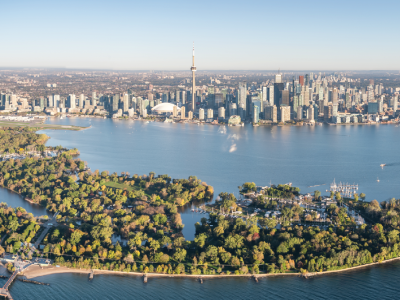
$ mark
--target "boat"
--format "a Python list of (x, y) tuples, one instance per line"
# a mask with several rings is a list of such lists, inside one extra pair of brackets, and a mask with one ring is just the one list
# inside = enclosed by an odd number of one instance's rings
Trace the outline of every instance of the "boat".
[(381, 164), (380, 167), (384, 168), (382, 167), (386, 166), (386, 164)]
[(377, 182), (380, 182), (379, 178), (377, 178)]

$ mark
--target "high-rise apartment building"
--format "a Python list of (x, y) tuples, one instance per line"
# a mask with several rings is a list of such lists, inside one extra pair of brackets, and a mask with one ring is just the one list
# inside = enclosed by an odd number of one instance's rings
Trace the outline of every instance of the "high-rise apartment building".
[(213, 115), (213, 109), (209, 108), (207, 111), (207, 119), (213, 119), (214, 118)]
[(280, 121), (284, 123), (285, 122), (290, 121), (290, 115), (291, 109), (290, 111), (290, 106), (285, 105), (281, 105), (280, 108)]
[(203, 108), (200, 108), (199, 111), (199, 120), (204, 120), (205, 116), (205, 113)]
[(241, 116), (242, 120), (244, 120), (246, 115), (247, 101), (247, 82), (239, 82), (239, 85), (237, 94), (237, 98), (238, 106), (242, 108), (244, 116)]
[(274, 104), (273, 106), (265, 106), (264, 109), (264, 119), (272, 121), (272, 123), (277, 123), (277, 108)]
[(84, 94), (80, 94), (79, 99), (79, 104), (78, 102), (79, 108), (83, 108), (84, 104), (85, 98)]
[(72, 109), (76, 108), (76, 98), (75, 94), (70, 94), (68, 97), (68, 107)]

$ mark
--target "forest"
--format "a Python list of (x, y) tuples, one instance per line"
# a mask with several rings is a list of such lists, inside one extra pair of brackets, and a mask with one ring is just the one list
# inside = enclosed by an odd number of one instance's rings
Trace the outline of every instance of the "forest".
[[(56, 157), (15, 159), (0, 162), (0, 186), (20, 194), (28, 200), (46, 207), (50, 213), (58, 212), (57, 223), (47, 234), (42, 242), (44, 249), (31, 251), (28, 245), (36, 240), (42, 229), (40, 225), (43, 219), (37, 218), (20, 208), (13, 209), (4, 204), (0, 204), (0, 235), (4, 240), (0, 252), (18, 253), (28, 258), (43, 254), (62, 266), (132, 272), (153, 272), (171, 274), (223, 274), (296, 273), (317, 272), (341, 269), (381, 261), (399, 256), (399, 224), (400, 200), (393, 199), (387, 202), (346, 200), (337, 205), (331, 203), (326, 210), (330, 220), (327, 226), (296, 225), (297, 220), (304, 219), (307, 212), (295, 203), (277, 202), (278, 197), (291, 199), (299, 194), (299, 190), (285, 185), (274, 186), (264, 190), (255, 199), (252, 209), (259, 208), (280, 210), (280, 219), (254, 216), (233, 217), (216, 212), (212, 212), (195, 225), (196, 233), (194, 241), (186, 240), (182, 233), (183, 224), (177, 208), (195, 201), (204, 203), (213, 199), (214, 191), (212, 187), (194, 176), (184, 179), (172, 179), (167, 175), (157, 175), (151, 171), (148, 175), (131, 175), (126, 172), (119, 174), (106, 171), (90, 171), (84, 162), (73, 157), (74, 151), (58, 152)], [(237, 199), (231, 194), (221, 192), (215, 205), (228, 209), (237, 206)], [(348, 207), (363, 215), (369, 223), (358, 226), (347, 212)], [(242, 194), (257, 191), (254, 183), (246, 183), (241, 188)], [(38, 136), (31, 141), (38, 141)]]

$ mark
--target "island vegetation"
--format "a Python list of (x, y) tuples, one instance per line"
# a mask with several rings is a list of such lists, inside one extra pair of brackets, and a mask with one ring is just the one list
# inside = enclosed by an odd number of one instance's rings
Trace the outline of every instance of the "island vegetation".
[[(203, 208), (210, 213), (195, 224), (196, 234), (193, 241), (186, 240), (182, 233), (183, 224), (177, 208), (194, 201), (206, 203), (213, 199), (214, 189), (194, 176), (184, 179), (172, 179), (167, 175), (157, 175), (152, 172), (147, 175), (131, 175), (125, 172), (119, 174), (106, 171), (90, 171), (84, 162), (73, 157), (77, 150), (60, 152), (54, 157), (27, 157), (23, 159), (11, 159), (0, 162), (0, 185), (20, 194), (30, 201), (46, 207), (50, 213), (57, 213), (56, 224), (50, 229), (41, 243), (44, 247), (33, 251), (30, 243), (34, 243), (43, 230), (41, 224), (47, 217), (37, 218), (20, 208), (13, 209), (4, 204), (0, 204), (0, 234), (3, 242), (0, 252), (19, 253), (25, 259), (41, 255), (54, 259), (55, 264), (75, 268), (88, 268), (113, 271), (173, 274), (193, 274), (230, 275), (322, 272), (349, 268), (400, 257), (399, 225), (400, 200), (393, 199), (388, 202), (365, 202), (356, 195), (350, 199), (336, 194), (335, 199), (324, 197), (317, 191), (312, 195), (301, 195), (299, 189), (288, 185), (260, 187), (253, 183), (245, 183), (240, 188), (240, 199), (229, 193), (220, 193), (216, 201)], [(367, 221), (360, 224), (357, 216), (361, 216)], [(40, 140), (39, 136), (30, 138), (32, 142)]]

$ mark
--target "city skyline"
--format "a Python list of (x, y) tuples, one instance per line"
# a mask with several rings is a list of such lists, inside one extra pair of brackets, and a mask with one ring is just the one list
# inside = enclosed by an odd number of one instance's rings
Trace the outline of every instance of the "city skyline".
[(64, 4), (44, 0), (38, 4), (26, 1), (1, 4), (4, 22), (12, 25), (2, 32), (3, 39), (9, 46), (2, 49), (3, 54), (0, 60), (0, 67), (57, 67), (73, 69), (148, 70), (187, 70), (188, 49), (194, 39), (198, 53), (197, 62), (199, 70), (308, 70), (400, 70), (400, 63), (396, 50), (400, 44), (397, 37), (396, 12), (400, 6), (399, 1), (382, 1), (378, 6), (369, 1), (348, 3), (344, 1), (336, 1), (335, 6), (315, 1), (298, 2), (289, 0), (284, 8), (278, 3), (267, 1), (252, 1), (246, 5), (236, 1), (189, 3), (177, 1), (168, 4), (158, 1), (142, 3), (119, 0), (112, 3), (87, 1), (83, 3), (75, 1)]

